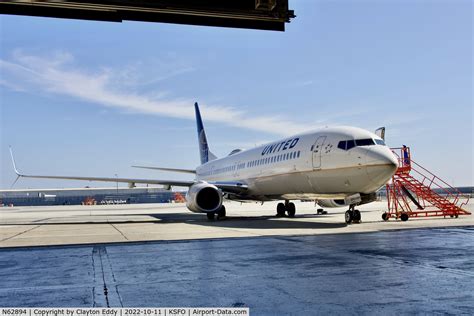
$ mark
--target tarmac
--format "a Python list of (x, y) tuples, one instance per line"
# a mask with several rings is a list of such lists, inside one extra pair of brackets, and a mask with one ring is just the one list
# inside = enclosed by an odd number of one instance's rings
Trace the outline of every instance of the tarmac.
[[(214, 238), (223, 238), (312, 235), (372, 232), (390, 230), (429, 227), (474, 226), (474, 216), (461, 216), (455, 219), (439, 217), (425, 218), (411, 218), (406, 222), (391, 219), (387, 222), (382, 222), (381, 215), (387, 208), (386, 202), (376, 202), (358, 207), (362, 214), (362, 223), (358, 224), (346, 225), (344, 221), (345, 208), (327, 208), (328, 215), (316, 215), (315, 203), (296, 203), (297, 213), (296, 218), (275, 218), (276, 203), (253, 204), (243, 204), (229, 201), (226, 205), (228, 218), (222, 221), (208, 221), (205, 215), (192, 213), (187, 210), (184, 204), (135, 204), (96, 206), (9, 207), (0, 209), (0, 247), (11, 247), (86, 244), (146, 241), (192, 240)], [(474, 206), (472, 201), (466, 208), (472, 212)]]
[[(183, 204), (100, 206), (17, 207), (0, 209), (0, 306), (45, 307), (135, 307), (214, 307), (249, 307), (251, 314), (259, 315), (343, 313), (348, 314), (406, 314), (410, 313), (451, 314), (472, 314), (474, 308), (474, 220), (472, 215), (456, 218), (412, 218), (406, 222), (391, 220), (383, 222), (380, 216), (387, 206), (383, 201), (361, 206), (362, 223), (349, 225), (344, 224), (344, 208), (328, 209), (327, 215), (317, 215), (313, 203), (297, 203), (297, 218), (274, 218), (274, 203), (254, 204), (227, 203), (227, 220), (210, 222), (204, 216), (187, 212)], [(470, 203), (466, 208), (472, 212), (474, 204)]]

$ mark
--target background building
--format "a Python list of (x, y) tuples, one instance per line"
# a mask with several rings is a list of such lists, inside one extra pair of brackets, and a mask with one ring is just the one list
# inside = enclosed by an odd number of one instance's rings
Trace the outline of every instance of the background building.
[(0, 191), (0, 205), (28, 206), (47, 205), (75, 205), (88, 204), (92, 205), (111, 204), (154, 203), (184, 202), (185, 191), (176, 192), (154, 187), (146, 187), (144, 188), (81, 188), (59, 189), (30, 189), (8, 190)]

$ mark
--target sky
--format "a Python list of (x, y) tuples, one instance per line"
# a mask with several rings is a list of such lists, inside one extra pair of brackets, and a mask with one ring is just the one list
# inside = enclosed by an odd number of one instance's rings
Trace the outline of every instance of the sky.
[[(290, 0), (290, 7), (297, 15), (282, 32), (137, 22), (115, 23), (0, 15), (0, 189), (9, 189), (16, 178), (11, 165), (8, 146), (13, 146), (18, 167), (24, 173), (39, 174), (153, 178), (164, 179), (191, 179), (185, 175), (130, 168), (134, 163), (179, 168), (196, 168), (199, 158), (193, 103), (199, 102), (211, 151), (221, 158), (236, 148), (249, 148), (302, 131), (333, 125), (350, 125), (372, 130), (385, 125), (387, 142), (390, 147), (410, 146), (414, 160), (451, 184), (457, 186), (474, 185), (473, 164), (473, 6), (471, 0), (318, 0)], [(95, 186), (113, 186), (113, 184), (39, 179), (20, 179), (14, 188), (53, 188)]]

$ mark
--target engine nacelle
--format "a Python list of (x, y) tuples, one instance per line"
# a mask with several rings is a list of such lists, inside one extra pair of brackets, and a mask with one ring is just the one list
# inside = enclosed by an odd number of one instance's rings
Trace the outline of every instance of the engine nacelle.
[(190, 187), (186, 195), (186, 205), (189, 210), (196, 213), (205, 213), (214, 212), (220, 209), (222, 205), (223, 200), (223, 196), (221, 191), (215, 186), (205, 182), (201, 182), (195, 184)]
[(317, 200), (317, 204), (322, 207), (327, 208), (329, 208), (342, 207), (347, 205), (344, 199), (323, 199), (321, 200)]
[(375, 191), (374, 193), (366, 194), (357, 194), (347, 197), (344, 199), (325, 199), (317, 200), (317, 204), (321, 206), (322, 207), (331, 208), (347, 206), (354, 205), (352, 204), (359, 205), (366, 204), (375, 201), (377, 197)]

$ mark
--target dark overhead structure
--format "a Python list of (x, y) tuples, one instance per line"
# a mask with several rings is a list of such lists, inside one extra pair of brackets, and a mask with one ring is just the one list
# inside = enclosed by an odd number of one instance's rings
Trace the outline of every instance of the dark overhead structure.
[(212, 26), (242, 28), (269, 30), (284, 31), (286, 23), (295, 17), (294, 12), (288, 8), (288, 0), (157, 0), (107, 0), (91, 1), (69, 0), (16, 0), (8, 1), (0, 1), (0, 14), (7, 14), (48, 17), (120, 22), (126, 20)]

